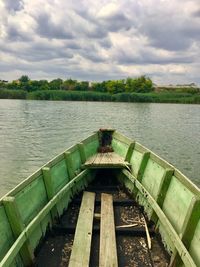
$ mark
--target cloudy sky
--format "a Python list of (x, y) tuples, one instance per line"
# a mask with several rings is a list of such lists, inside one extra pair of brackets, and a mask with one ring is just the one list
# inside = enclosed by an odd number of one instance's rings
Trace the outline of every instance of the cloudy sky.
[(100, 0), (96, 1), (91, 0), (0, 0), (0, 79), (6, 79), (11, 80), (16, 79), (25, 73), (32, 79), (53, 79), (59, 77), (65, 79), (70, 78), (81, 80), (98, 81), (110, 79), (120, 79), (129, 76), (133, 77), (144, 74), (151, 77), (154, 82), (161, 84), (194, 82), (200, 84), (200, 0)]

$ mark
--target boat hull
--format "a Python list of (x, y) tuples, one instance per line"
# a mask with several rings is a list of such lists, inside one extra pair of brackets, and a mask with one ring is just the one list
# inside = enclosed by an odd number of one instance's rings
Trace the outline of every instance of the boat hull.
[[(0, 233), (2, 233), (2, 237), (0, 241), (0, 266), (28, 266), (34, 261), (34, 252), (40, 242), (44, 237), (47, 230), (52, 228), (55, 222), (63, 213), (67, 208), (74, 196), (86, 188), (94, 179), (98, 168), (106, 168), (100, 165), (93, 168), (88, 167), (87, 161), (98, 152), (101, 142), (98, 131), (91, 136), (60, 154), (20, 184), (0, 200)], [(112, 133), (111, 144), (114, 153), (124, 159), (124, 163), (115, 168), (117, 178), (124, 187), (128, 190), (130, 195), (142, 206), (149, 219), (153, 221), (162, 238), (164, 244), (171, 257), (171, 264), (178, 266), (200, 266), (200, 190), (194, 185), (179, 171), (173, 166), (165, 161), (149, 150), (138, 143), (122, 135), (115, 131), (108, 131)], [(111, 163), (108, 168), (113, 168)]]

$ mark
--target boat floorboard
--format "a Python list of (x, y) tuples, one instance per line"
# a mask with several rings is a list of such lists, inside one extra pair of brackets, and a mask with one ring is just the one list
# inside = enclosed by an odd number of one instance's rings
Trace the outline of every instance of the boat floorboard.
[[(159, 237), (154, 231), (153, 226), (149, 225), (149, 230), (151, 234), (152, 246), (151, 250), (148, 249), (146, 238), (142, 212), (140, 207), (133, 201), (131, 206), (129, 202), (130, 196), (118, 185), (110, 187), (117, 181), (109, 177), (105, 179), (101, 180), (101, 184), (94, 182), (89, 187), (90, 191), (95, 191), (98, 187), (98, 185), (101, 186), (102, 191), (96, 191), (96, 200), (94, 213), (100, 213), (100, 202), (101, 192), (108, 193), (113, 195), (114, 210), (115, 226), (120, 226), (134, 224), (138, 225), (124, 229), (119, 227), (116, 231), (116, 240), (118, 260), (118, 266), (122, 267), (136, 266), (141, 267), (149, 266), (164, 267), (168, 266), (169, 258), (164, 249)], [(59, 266), (64, 267), (68, 266), (69, 261), (74, 237), (75, 227), (77, 222), (80, 206), (80, 201), (82, 194), (79, 194), (71, 203), (67, 211), (65, 212), (60, 221), (53, 229), (51, 233), (49, 233), (40, 249), (37, 252), (35, 266), (42, 267), (46, 266), (50, 267)], [(93, 230), (90, 261), (90, 267), (99, 267), (99, 257), (100, 235), (99, 229), (100, 227), (100, 220), (94, 218)], [(125, 202), (127, 199), (128, 205), (120, 205), (120, 201)]]

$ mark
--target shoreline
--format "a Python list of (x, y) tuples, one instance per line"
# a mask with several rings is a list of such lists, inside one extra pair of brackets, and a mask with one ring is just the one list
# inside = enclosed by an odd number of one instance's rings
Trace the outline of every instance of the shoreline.
[(13, 99), (36, 100), (40, 100), (63, 101), (81, 101), (104, 102), (114, 102), (137, 103), (171, 103), (171, 104), (175, 103), (180, 104), (200, 104), (200, 93), (191, 94), (193, 93), (173, 92), (160, 92), (138, 93), (120, 93), (114, 94), (98, 92), (90, 91), (77, 91), (55, 90), (37, 90), (32, 92), (28, 92), (23, 90), (0, 89), (0, 99)]

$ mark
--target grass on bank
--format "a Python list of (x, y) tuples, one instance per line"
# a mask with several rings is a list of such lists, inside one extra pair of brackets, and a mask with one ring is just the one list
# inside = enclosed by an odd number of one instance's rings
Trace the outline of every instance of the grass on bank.
[(22, 90), (18, 90), (0, 89), (0, 99), (18, 99), (41, 100), (53, 100), (76, 101), (103, 101), (126, 102), (136, 102), (159, 103), (191, 103), (200, 104), (200, 93), (197, 94), (185, 92), (164, 92), (166, 91), (161, 92), (139, 93), (123, 93), (113, 94), (96, 92), (88, 91), (75, 91), (53, 90), (40, 90), (33, 92), (27, 92)]
[(23, 90), (17, 90), (1, 89), (0, 87), (0, 99), (26, 99), (27, 97), (27, 92)]

